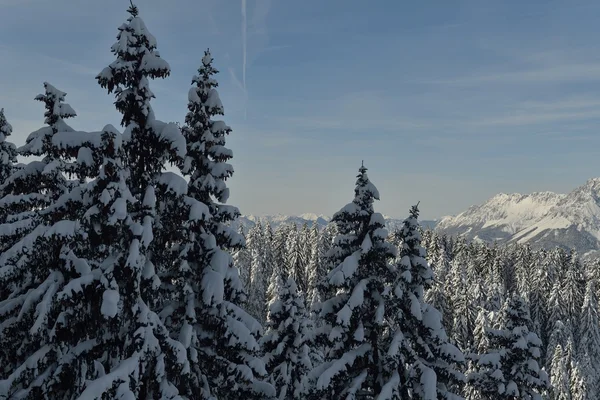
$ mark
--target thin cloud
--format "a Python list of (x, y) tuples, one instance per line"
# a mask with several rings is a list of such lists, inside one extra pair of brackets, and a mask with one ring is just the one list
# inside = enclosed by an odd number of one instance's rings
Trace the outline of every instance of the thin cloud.
[(600, 63), (591, 63), (576, 63), (537, 68), (519, 71), (503, 72), (488, 74), (464, 76), (454, 78), (420, 81), (423, 83), (453, 85), (467, 86), (485, 84), (524, 84), (570, 82), (585, 81), (600, 81)]

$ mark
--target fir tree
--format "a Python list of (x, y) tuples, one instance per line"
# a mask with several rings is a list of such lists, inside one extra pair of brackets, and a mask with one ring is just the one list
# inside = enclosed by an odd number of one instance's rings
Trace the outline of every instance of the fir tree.
[[(595, 394), (599, 389), (598, 384), (600, 369), (600, 322), (598, 314), (598, 305), (596, 283), (594, 280), (589, 280), (586, 288), (583, 306), (581, 312), (581, 320), (579, 325), (580, 339), (577, 354), (581, 361), (580, 365), (581, 371), (587, 379), (588, 386), (587, 391)], [(594, 398), (589, 396), (586, 398)], [(584, 364), (583, 360), (587, 361)]]
[[(250, 280), (252, 259), (250, 250), (249, 250), (247, 244), (246, 246), (240, 247), (234, 250), (232, 255), (234, 263), (238, 269), (241, 282), (246, 291), (248, 292), (250, 288)], [(244, 230), (241, 224), (238, 229), (238, 234), (245, 239), (246, 245), (248, 242), (245, 238)]]
[(389, 363), (403, 368), (402, 354), (398, 350), (398, 342), (389, 337), (390, 327), (385, 319), (387, 288), (395, 279), (388, 263), (395, 255), (393, 247), (384, 241), (388, 234), (384, 227), (385, 222), (381, 214), (374, 212), (373, 206), (374, 200), (379, 199), (379, 193), (367, 177), (366, 168), (362, 165), (357, 178), (354, 200), (334, 215), (332, 221), (338, 225), (339, 233), (328, 255), (333, 268), (322, 283), (322, 292), (333, 294), (318, 307), (324, 325), (321, 340), (326, 350), (325, 355), (326, 362), (314, 371), (317, 393), (326, 398), (354, 398), (366, 395), (376, 398), (398, 398), (399, 373), (383, 366)]
[(562, 347), (559, 343), (554, 350), (551, 360), (551, 373), (550, 380), (552, 388), (551, 391), (551, 396), (552, 400), (572, 400), (570, 386), (569, 372), (570, 360), (565, 355)]
[(335, 224), (328, 224), (322, 231), (317, 233), (317, 227), (313, 228), (315, 232), (314, 235), (317, 236), (317, 241), (311, 254), (311, 260), (309, 264), (309, 273), (308, 277), (309, 289), (307, 296), (307, 300), (310, 311), (323, 300), (323, 295), (320, 291), (320, 285), (330, 269), (327, 262), (327, 255), (332, 245), (336, 232)]
[(212, 65), (213, 59), (207, 50), (197, 74), (192, 81), (193, 85), (189, 92), (188, 112), (186, 116), (186, 125), (183, 130), (187, 145), (187, 155), (183, 163), (182, 172), (189, 177), (186, 201), (189, 207), (189, 217), (183, 224), (184, 243), (180, 253), (180, 263), (177, 268), (178, 295), (175, 302), (164, 311), (171, 310), (171, 331), (186, 348), (193, 378), (182, 389), (183, 394), (190, 398), (213, 399), (236, 399), (240, 398), (259, 399), (269, 398), (275, 394), (272, 386), (259, 380), (267, 374), (264, 365), (258, 357), (259, 348), (258, 339), (261, 329), (260, 324), (238, 306), (246, 297), (237, 269), (229, 252), (244, 246), (244, 239), (228, 224), (240, 215), (236, 207), (224, 204), (230, 194), (225, 182), (233, 173), (233, 167), (227, 163), (232, 157), (232, 151), (225, 147), (226, 137), (232, 130), (223, 122), (212, 118), (225, 112), (216, 91), (217, 81), (213, 78), (217, 71)]
[(397, 298), (395, 305), (401, 310), (398, 316), (398, 324), (401, 328), (403, 337), (410, 345), (407, 358), (412, 365), (407, 375), (405, 384), (414, 398), (424, 399), (443, 398), (456, 398), (457, 395), (453, 393), (465, 378), (457, 367), (464, 362), (464, 356), (455, 346), (451, 344), (442, 324), (442, 316), (436, 308), (424, 301), (424, 291), (432, 286), (434, 278), (433, 272), (427, 262), (425, 249), (421, 245), (421, 237), (418, 220), (419, 209), (415, 206), (411, 208), (409, 217), (404, 221), (400, 234), (401, 242), (397, 266), (401, 279), (396, 282), (404, 281), (405, 291), (400, 284), (394, 288), (394, 293)]
[(12, 174), (14, 172), (17, 161), (17, 153), (15, 145), (12, 143), (7, 141), (8, 137), (12, 135), (12, 127), (7, 121), (4, 113), (4, 109), (0, 109), (0, 187), (4, 185), (7, 180)]
[[(120, 294), (123, 307), (121, 318), (127, 322), (122, 330), (129, 339), (124, 342), (120, 354), (120, 363), (107, 374), (122, 382), (128, 382), (130, 396), (140, 397), (171, 398), (177, 396), (178, 390), (184, 390), (187, 373), (180, 373), (180, 365), (185, 364), (180, 349), (173, 355), (174, 344), (158, 314), (166, 301), (171, 299), (170, 282), (178, 278), (172, 274), (172, 265), (166, 261), (164, 246), (174, 240), (173, 233), (164, 228), (168, 222), (168, 218), (162, 219), (164, 210), (173, 208), (173, 197), (182, 202), (186, 191), (181, 178), (164, 171), (166, 162), (179, 162), (186, 153), (185, 139), (176, 124), (168, 124), (156, 119), (150, 102), (154, 95), (149, 87), (149, 79), (164, 78), (170, 74), (169, 64), (158, 54), (156, 40), (139, 16), (138, 8), (132, 4), (128, 11), (130, 17), (118, 29), (117, 42), (110, 48), (116, 59), (96, 77), (99, 85), (115, 95), (115, 106), (122, 115), (124, 162), (127, 187), (134, 201), (127, 207), (129, 232), (124, 232), (125, 237), (114, 238), (127, 249), (116, 262), (115, 269), (119, 270), (118, 285), (124, 289)], [(102, 386), (107, 379), (98, 378), (89, 387)], [(130, 370), (134, 364), (141, 372), (133, 374)], [(104, 388), (94, 396), (99, 396), (108, 388)], [(124, 390), (122, 384), (118, 390)]]
[(314, 327), (305, 307), (304, 300), (298, 292), (296, 285), (291, 277), (279, 289), (277, 296), (270, 302), (265, 334), (261, 342), (265, 354), (263, 358), (265, 362), (271, 383), (276, 387), (278, 400), (305, 398), (309, 393), (309, 373), (313, 367), (313, 361), (320, 358), (320, 354), (315, 354), (314, 337)]
[(250, 230), (248, 244), (250, 248), (252, 257), (250, 282), (250, 286), (247, 309), (252, 316), (258, 320), (261, 324), (265, 322), (266, 314), (266, 295), (268, 283), (267, 280), (270, 275), (268, 271), (266, 255), (266, 248), (270, 245), (265, 239), (262, 225), (259, 220), (256, 225)]
[(304, 246), (302, 239), (301, 232), (299, 232), (296, 225), (293, 225), (290, 231), (289, 230), (286, 246), (286, 257), (287, 255), (286, 263), (290, 276), (294, 279), (298, 286), (298, 288), (301, 292), (305, 292), (307, 288), (306, 270), (307, 262), (307, 254), (304, 253)]
[(539, 367), (540, 350), (541, 342), (535, 333), (530, 332), (528, 327), (531, 323), (527, 306), (524, 300), (516, 295), (512, 295), (506, 302), (502, 312), (502, 329), (492, 329), (488, 330), (490, 350), (477, 356), (476, 371), (469, 375), (468, 382), (486, 396), (501, 399), (539, 399), (549, 386), (547, 374)]
[(24, 396), (41, 396), (47, 388), (41, 388), (41, 372), (52, 374), (61, 351), (55, 346), (52, 325), (57, 319), (52, 320), (57, 293), (61, 291), (70, 273), (70, 266), (64, 263), (64, 248), (74, 241), (76, 222), (82, 215), (81, 203), (78, 199), (79, 192), (69, 193), (71, 186), (64, 175), (66, 160), (64, 154), (73, 150), (68, 142), (62, 149), (56, 136), (74, 131), (63, 120), (76, 114), (70, 106), (62, 102), (66, 94), (45, 83), (45, 94), (35, 97), (44, 103), (46, 109), (45, 120), (47, 125), (29, 136), (25, 145), (18, 150), (24, 155), (36, 155), (42, 158), (14, 171), (2, 186), (3, 195), (2, 204), (6, 213), (6, 224), (2, 226), (2, 252), (0, 256), (0, 332), (4, 343), (0, 351), (0, 395), (17, 394)]

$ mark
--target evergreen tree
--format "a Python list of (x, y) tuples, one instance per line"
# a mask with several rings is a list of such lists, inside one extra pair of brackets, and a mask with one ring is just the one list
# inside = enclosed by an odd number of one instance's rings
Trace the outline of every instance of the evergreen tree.
[(312, 226), (308, 235), (308, 242), (307, 249), (308, 253), (307, 258), (307, 264), (305, 274), (307, 282), (306, 297), (308, 305), (310, 304), (310, 300), (315, 290), (317, 282), (315, 280), (318, 273), (316, 270), (319, 266), (319, 241), (320, 233), (316, 221)]
[(476, 371), (469, 375), (468, 382), (484, 395), (500, 399), (541, 399), (541, 396), (549, 386), (548, 378), (546, 372), (540, 368), (539, 363), (541, 342), (535, 333), (530, 332), (528, 327), (531, 323), (528, 309), (524, 300), (516, 295), (512, 295), (506, 302), (502, 312), (502, 329), (498, 330), (492, 329), (488, 330), (490, 350), (477, 356)]
[(266, 249), (269, 246), (264, 235), (262, 224), (258, 221), (256, 225), (250, 230), (248, 246), (250, 247), (252, 258), (250, 282), (251, 281), (248, 300), (248, 310), (251, 315), (258, 320), (261, 324), (265, 322), (266, 314), (266, 295), (268, 283), (267, 280), (270, 275), (267, 270)]
[(293, 225), (289, 231), (286, 246), (286, 254), (287, 258), (286, 260), (287, 268), (291, 277), (294, 279), (298, 286), (298, 288), (302, 293), (306, 292), (307, 286), (306, 272), (307, 260), (307, 255), (305, 252), (304, 245), (302, 239), (302, 232), (299, 232), (297, 226)]
[(389, 362), (403, 368), (402, 354), (398, 350), (399, 343), (388, 336), (390, 327), (385, 317), (388, 286), (395, 279), (388, 263), (395, 254), (393, 247), (384, 241), (387, 236), (383, 215), (374, 212), (373, 201), (379, 198), (379, 192), (366, 176), (367, 169), (362, 165), (357, 178), (354, 200), (334, 215), (332, 221), (338, 225), (339, 232), (329, 253), (329, 260), (333, 268), (322, 283), (322, 293), (333, 294), (317, 308), (324, 325), (320, 339), (326, 350), (325, 355), (326, 362), (315, 370), (316, 390), (323, 398), (354, 398), (367, 395), (371, 398), (398, 398), (399, 373), (384, 367)]
[(240, 247), (234, 250), (232, 255), (234, 264), (238, 269), (241, 282), (247, 293), (250, 289), (250, 280), (252, 259), (250, 250), (247, 244), (248, 242), (245, 238), (244, 230), (242, 224), (238, 228), (238, 234), (245, 239), (246, 246)]
[(550, 380), (552, 388), (551, 391), (551, 400), (572, 400), (570, 387), (569, 368), (570, 361), (565, 355), (562, 347), (559, 343), (554, 350), (551, 362), (551, 373)]
[[(579, 347), (577, 352), (580, 363), (581, 372), (587, 379), (589, 383), (587, 390), (596, 394), (600, 388), (598, 384), (600, 377), (600, 322), (598, 314), (598, 305), (596, 283), (594, 280), (589, 280), (586, 288), (579, 327), (580, 336)], [(583, 360), (587, 361), (584, 364)]]
[(225, 147), (226, 137), (232, 130), (223, 121), (213, 120), (214, 116), (224, 113), (216, 88), (217, 82), (213, 76), (218, 72), (212, 65), (213, 59), (207, 50), (197, 74), (192, 80), (193, 85), (189, 92), (188, 113), (183, 131), (187, 145), (187, 153), (181, 170), (189, 179), (185, 201), (189, 209), (189, 218), (182, 223), (184, 243), (181, 249), (176, 278), (178, 294), (174, 303), (165, 308), (162, 315), (170, 312), (170, 330), (186, 349), (191, 366), (191, 381), (182, 382), (180, 392), (190, 398), (213, 399), (236, 399), (240, 398), (263, 399), (272, 397), (275, 393), (272, 386), (259, 380), (267, 374), (264, 365), (258, 357), (259, 348), (258, 339), (261, 329), (260, 324), (238, 306), (246, 297), (237, 269), (229, 252), (244, 246), (244, 239), (228, 224), (239, 216), (239, 209), (225, 204), (230, 194), (225, 182), (233, 173), (233, 167), (226, 162), (232, 158), (232, 151)]
[(45, 94), (35, 97), (46, 105), (45, 121), (48, 125), (30, 135), (25, 146), (19, 149), (21, 154), (42, 156), (42, 161), (33, 161), (24, 167), (15, 170), (2, 186), (3, 195), (2, 204), (7, 216), (6, 222), (2, 227), (2, 250), (0, 257), (0, 331), (3, 345), (0, 351), (0, 395), (40, 396), (53, 393), (42, 387), (43, 380), (54, 373), (62, 349), (57, 347), (52, 326), (56, 322), (56, 296), (62, 289), (70, 276), (72, 267), (65, 260), (65, 248), (75, 239), (76, 222), (82, 215), (81, 203), (78, 199), (80, 190), (73, 194), (69, 193), (71, 185), (64, 176), (65, 154), (73, 151), (68, 142), (61, 148), (62, 140), (54, 140), (61, 134), (70, 134), (73, 130), (63, 120), (76, 114), (70, 106), (62, 102), (66, 94), (45, 83)]
[[(12, 174), (5, 179), (0, 187), (0, 195), (2, 199), (2, 221), (7, 224), (4, 229), (0, 229), (0, 251), (6, 250), (42, 223), (39, 211), (48, 207), (62, 195), (68, 192), (70, 185), (64, 174), (66, 165), (65, 154), (69, 152), (70, 147), (66, 150), (59, 148), (53, 138), (64, 133), (68, 134), (74, 131), (64, 120), (77, 115), (72, 107), (64, 102), (66, 94), (46, 82), (44, 86), (45, 92), (35, 97), (37, 101), (44, 103), (45, 110), (44, 117), (45, 126), (31, 133), (26, 140), (26, 144), (17, 149), (18, 154), (25, 157), (34, 156), (42, 159), (38, 161), (32, 161), (21, 168), (13, 169)], [(6, 147), (9, 152), (10, 144)]]
[(406, 376), (405, 384), (413, 398), (424, 399), (442, 398), (446, 399), (459, 397), (454, 393), (465, 378), (458, 368), (464, 361), (464, 356), (449, 340), (442, 323), (442, 316), (436, 308), (424, 301), (424, 291), (432, 286), (434, 278), (433, 272), (427, 262), (425, 249), (421, 245), (421, 235), (418, 221), (419, 209), (415, 206), (411, 208), (409, 217), (404, 221), (400, 234), (401, 242), (397, 267), (401, 277), (400, 281), (404, 281), (405, 289), (398, 285), (394, 288), (397, 306), (401, 311), (397, 316), (403, 337), (410, 345), (407, 358), (412, 365)]
[[(2, 187), (14, 171), (17, 163), (17, 153), (15, 145), (12, 143), (7, 141), (8, 137), (12, 135), (12, 127), (7, 121), (4, 113), (4, 109), (0, 109), (0, 187)], [(1, 220), (3, 223), (4, 219)]]
[(546, 361), (546, 369), (552, 372), (552, 365), (555, 348), (560, 345), (562, 350), (562, 353), (567, 360), (567, 366), (569, 366), (573, 355), (573, 335), (569, 328), (569, 325), (565, 325), (561, 320), (557, 320), (554, 325), (552, 332), (549, 336), (549, 340), (547, 346), (547, 350), (545, 359)]
[[(320, 284), (325, 278), (329, 270), (329, 266), (327, 262), (327, 254), (331, 248), (336, 232), (335, 224), (330, 223), (320, 232), (318, 232), (318, 238), (311, 254), (311, 260), (309, 266), (309, 273), (308, 277), (309, 287), (309, 291), (307, 295), (307, 304), (311, 310), (323, 300), (323, 295), (320, 291)], [(316, 232), (316, 227), (314, 228)]]
[(314, 327), (306, 309), (303, 297), (299, 294), (295, 283), (291, 277), (279, 289), (277, 296), (270, 302), (265, 335), (261, 341), (264, 353), (264, 359), (271, 383), (276, 387), (278, 400), (305, 398), (309, 393), (309, 373), (313, 367), (313, 361), (320, 358), (319, 354), (315, 354), (314, 337)]
[(274, 234), (273, 241), (273, 247), (274, 265), (279, 266), (287, 270), (287, 262), (288, 258), (287, 251), (287, 247), (290, 233), (293, 228), (293, 225), (288, 224), (284, 224), (279, 226), (276, 230)]
[(158, 314), (167, 300), (171, 300), (173, 276), (170, 254), (163, 246), (175, 240), (171, 232), (163, 228), (170, 223), (167, 218), (162, 219), (165, 208), (174, 209), (171, 198), (182, 200), (186, 190), (181, 178), (164, 171), (165, 162), (178, 163), (186, 153), (185, 139), (176, 124), (168, 124), (156, 119), (150, 103), (154, 95), (149, 87), (149, 78), (164, 78), (170, 74), (170, 66), (158, 54), (156, 40), (139, 16), (138, 8), (132, 4), (128, 11), (130, 17), (118, 29), (117, 42), (110, 48), (116, 59), (96, 77), (99, 85), (115, 95), (115, 106), (122, 115), (125, 175), (127, 188), (132, 198), (131, 203), (126, 206), (128, 230), (121, 232), (122, 236), (113, 239), (122, 249), (114, 263), (118, 274), (117, 281), (122, 307), (117, 318), (124, 323), (119, 333), (125, 337), (116, 361), (107, 367), (107, 378), (100, 376), (90, 383), (85, 393), (94, 399), (105, 395), (111, 391), (138, 398), (175, 398), (189, 376), (182, 368), (187, 362), (183, 348), (173, 341)]
[(578, 341), (580, 336), (579, 327), (577, 323), (580, 319), (580, 315), (584, 298), (585, 285), (583, 280), (582, 267), (576, 254), (571, 252), (569, 260), (566, 264), (566, 271), (561, 283), (561, 290), (562, 306), (567, 314), (567, 318), (572, 322), (572, 330), (576, 341)]

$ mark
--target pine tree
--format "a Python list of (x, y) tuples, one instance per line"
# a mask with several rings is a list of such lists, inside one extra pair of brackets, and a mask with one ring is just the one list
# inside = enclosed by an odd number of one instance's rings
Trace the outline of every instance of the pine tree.
[(217, 71), (212, 65), (213, 59), (207, 50), (197, 74), (192, 81), (193, 85), (189, 92), (188, 112), (183, 130), (187, 145), (187, 155), (183, 163), (182, 172), (189, 177), (186, 201), (189, 207), (189, 218), (183, 222), (184, 243), (180, 253), (180, 263), (177, 267), (178, 296), (175, 303), (166, 308), (163, 314), (171, 310), (170, 323), (171, 331), (187, 350), (187, 357), (190, 361), (192, 379), (181, 388), (182, 394), (190, 398), (213, 399), (236, 399), (240, 398), (263, 399), (272, 397), (275, 393), (272, 386), (259, 380), (267, 373), (258, 355), (259, 350), (258, 337), (262, 329), (259, 323), (238, 306), (247, 299), (230, 251), (244, 246), (244, 239), (228, 224), (240, 215), (236, 207), (224, 204), (230, 194), (225, 182), (233, 173), (233, 167), (226, 162), (232, 158), (232, 151), (225, 147), (226, 137), (232, 130), (223, 121), (213, 120), (213, 117), (224, 113), (216, 88), (218, 82), (213, 78)]
[(306, 298), (309, 305), (310, 303), (310, 299), (315, 291), (317, 283), (316, 279), (317, 279), (318, 272), (316, 271), (319, 266), (320, 261), (319, 258), (319, 243), (320, 233), (316, 221), (310, 230), (308, 237), (308, 242), (307, 249), (308, 253), (307, 258), (307, 264), (305, 274), (307, 282)]
[(267, 281), (270, 275), (267, 269), (265, 254), (268, 244), (264, 235), (262, 224), (258, 221), (256, 225), (250, 230), (249, 235), (248, 246), (250, 247), (252, 259), (251, 267), (250, 286), (247, 309), (252, 316), (258, 320), (261, 324), (265, 322), (267, 312), (266, 307), (267, 302), (266, 298), (268, 282)]
[(567, 366), (569, 364), (573, 355), (573, 336), (569, 326), (571, 324), (565, 325), (561, 320), (557, 320), (554, 325), (552, 332), (549, 336), (549, 342), (548, 340), (545, 360), (546, 360), (545, 366), (547, 370), (552, 371), (552, 361), (556, 347), (560, 345), (564, 355), (568, 360)]
[(401, 242), (397, 265), (401, 278), (406, 286), (406, 291), (397, 285), (393, 292), (397, 297), (397, 307), (401, 310), (398, 325), (402, 326), (402, 336), (410, 345), (407, 358), (413, 366), (408, 370), (406, 385), (414, 398), (424, 399), (443, 398), (456, 398), (457, 387), (465, 378), (458, 368), (465, 360), (458, 348), (451, 344), (442, 324), (442, 316), (436, 308), (424, 301), (424, 291), (432, 286), (434, 278), (433, 272), (427, 262), (425, 249), (421, 245), (421, 237), (418, 220), (419, 210), (414, 205), (400, 232)]
[(527, 305), (523, 299), (514, 293), (506, 302), (502, 310), (502, 329), (492, 329), (488, 330), (490, 350), (477, 356), (476, 371), (469, 375), (468, 382), (484, 395), (500, 399), (539, 399), (549, 386), (548, 378), (546, 372), (540, 368), (539, 363), (541, 342), (535, 333), (530, 332), (528, 327), (531, 322)]
[(562, 347), (559, 343), (554, 350), (551, 362), (551, 373), (550, 380), (552, 388), (551, 391), (551, 396), (552, 400), (572, 400), (570, 387), (569, 368), (570, 360), (566, 358)]
[(4, 113), (4, 109), (0, 109), (0, 187), (4, 185), (7, 180), (12, 174), (14, 172), (17, 161), (17, 153), (15, 145), (12, 143), (7, 141), (8, 137), (12, 135), (12, 127), (7, 121)]
[(273, 245), (274, 265), (283, 266), (287, 271), (287, 262), (288, 258), (287, 251), (287, 246), (289, 238), (290, 232), (293, 228), (293, 225), (287, 224), (282, 225), (278, 226), (274, 234), (273, 241)]
[(290, 276), (293, 277), (298, 286), (298, 289), (302, 292), (306, 292), (307, 286), (306, 272), (307, 260), (307, 255), (304, 251), (304, 245), (302, 239), (302, 232), (299, 232), (296, 225), (293, 225), (288, 234), (286, 245), (286, 253), (287, 257), (286, 262)]
[(309, 380), (309, 373), (313, 367), (313, 361), (319, 359), (320, 355), (315, 353), (314, 338), (314, 327), (306, 309), (303, 297), (299, 294), (294, 280), (290, 277), (279, 289), (277, 296), (270, 302), (265, 335), (261, 341), (264, 353), (264, 359), (271, 383), (276, 387), (278, 400), (305, 398), (310, 393)]
[[(124, 162), (127, 187), (133, 199), (132, 204), (127, 207), (129, 231), (114, 239), (126, 249), (115, 262), (115, 269), (119, 271), (118, 283), (123, 307), (120, 316), (126, 323), (122, 330), (129, 339), (123, 342), (118, 365), (106, 373), (113, 379), (112, 386), (120, 382), (117, 391), (127, 390), (128, 395), (138, 398), (176, 398), (179, 390), (183, 390), (189, 373), (181, 373), (181, 365), (187, 363), (184, 352), (175, 345), (158, 315), (166, 301), (170, 301), (172, 296), (171, 282), (177, 277), (172, 274), (171, 253), (165, 251), (164, 245), (174, 242), (173, 232), (163, 228), (170, 223), (164, 216), (164, 210), (174, 208), (173, 200), (181, 207), (186, 190), (182, 179), (164, 171), (166, 162), (178, 163), (186, 153), (185, 139), (176, 124), (168, 124), (156, 119), (150, 103), (154, 95), (149, 87), (149, 79), (164, 78), (170, 74), (169, 64), (158, 54), (156, 40), (139, 16), (138, 8), (132, 4), (128, 11), (130, 17), (118, 29), (117, 42), (110, 48), (116, 59), (96, 77), (99, 85), (115, 95), (115, 106), (122, 115)], [(98, 377), (88, 388), (96, 398), (115, 388), (106, 387), (106, 378)], [(133, 366), (141, 368), (138, 373), (132, 373)]]
[(384, 241), (387, 236), (383, 215), (374, 212), (373, 206), (374, 200), (379, 199), (379, 192), (366, 176), (367, 169), (362, 166), (357, 177), (354, 200), (334, 215), (332, 221), (338, 225), (339, 233), (329, 254), (329, 260), (333, 268), (322, 283), (322, 293), (333, 294), (317, 308), (324, 325), (320, 340), (326, 349), (325, 362), (314, 371), (317, 392), (324, 398), (355, 398), (367, 395), (371, 398), (398, 398), (399, 373), (383, 366), (392, 363), (403, 368), (402, 354), (398, 350), (399, 343), (390, 337), (389, 326), (385, 315), (386, 307), (387, 288), (394, 280), (394, 275), (388, 263), (395, 255), (393, 247)]
[[(234, 264), (238, 269), (241, 282), (247, 293), (250, 289), (250, 280), (252, 259), (250, 250), (249, 250), (247, 245), (242, 247), (241, 247), (234, 250), (232, 255)], [(246, 245), (248, 242), (245, 238), (244, 230), (241, 224), (238, 229), (238, 235), (244, 238)]]
[(46, 82), (44, 86), (45, 92), (35, 97), (37, 101), (44, 103), (45, 110), (44, 117), (47, 125), (31, 133), (26, 140), (26, 144), (17, 149), (18, 154), (25, 157), (32, 156), (42, 158), (38, 161), (32, 161), (21, 168), (14, 169), (12, 174), (5, 179), (0, 189), (4, 219), (8, 225), (0, 231), (0, 251), (6, 250), (42, 223), (39, 211), (48, 207), (62, 195), (68, 192), (70, 185), (64, 174), (66, 165), (65, 154), (69, 152), (70, 148), (65, 150), (60, 148), (53, 139), (63, 133), (69, 133), (74, 131), (64, 120), (77, 115), (72, 107), (64, 102), (66, 94)]
[(72, 267), (64, 259), (65, 250), (75, 237), (76, 222), (82, 215), (83, 208), (78, 198), (79, 191), (70, 194), (71, 184), (64, 175), (67, 160), (63, 155), (72, 151), (71, 144), (63, 142), (59, 135), (74, 132), (63, 120), (76, 114), (68, 104), (62, 103), (66, 94), (45, 83), (45, 94), (35, 97), (46, 105), (45, 120), (47, 125), (29, 136), (25, 145), (19, 149), (20, 154), (41, 156), (42, 160), (31, 162), (22, 168), (14, 170), (1, 187), (4, 195), (2, 202), (7, 212), (6, 224), (2, 226), (2, 252), (0, 256), (0, 332), (3, 344), (0, 354), (0, 396), (17, 393), (21, 395), (40, 396), (45, 389), (40, 387), (42, 380), (40, 374), (45, 373), (47, 377), (53, 373), (62, 349), (57, 349), (52, 326), (56, 322), (55, 307), (57, 293), (61, 291), (70, 275)]
[(578, 341), (580, 334), (578, 324), (577, 324), (580, 319), (580, 315), (584, 298), (585, 286), (582, 273), (582, 266), (576, 253), (572, 252), (569, 257), (565, 265), (566, 271), (561, 283), (561, 296), (563, 304), (569, 320), (573, 323), (572, 330), (576, 341)]
[[(595, 394), (599, 392), (598, 381), (600, 378), (600, 321), (598, 313), (598, 305), (596, 283), (594, 280), (589, 280), (586, 286), (585, 296), (581, 313), (581, 320), (579, 324), (580, 339), (577, 353), (580, 363), (581, 371), (589, 382), (587, 390)], [(585, 359), (586, 363), (581, 362)]]
[(309, 276), (308, 274), (309, 290), (307, 296), (307, 304), (310, 310), (313, 310), (315, 306), (323, 300), (323, 295), (320, 291), (320, 284), (325, 278), (329, 270), (329, 266), (327, 262), (327, 254), (331, 248), (336, 232), (336, 228), (335, 224), (330, 223), (320, 232), (318, 232), (317, 241), (313, 248), (311, 255), (311, 260), (309, 264)]
[[(4, 113), (4, 109), (0, 109), (0, 199), (3, 199), (0, 203), (0, 225), (9, 222), (8, 217), (13, 214), (23, 210), (20, 205), (20, 201), (15, 202), (14, 197), (10, 195), (11, 190), (7, 190), (9, 186), (9, 179), (17, 169), (17, 152), (14, 144), (7, 141), (12, 132), (12, 127), (7, 121)], [(0, 245), (0, 251), (4, 250), (7, 246), (6, 242)], [(32, 208), (26, 207), (25, 210)]]

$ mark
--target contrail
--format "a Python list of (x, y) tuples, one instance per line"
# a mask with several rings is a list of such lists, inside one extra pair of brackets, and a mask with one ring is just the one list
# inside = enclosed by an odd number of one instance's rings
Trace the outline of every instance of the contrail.
[(246, 78), (247, 52), (247, 14), (246, 12), (247, 8), (247, 4), (246, 0), (241, 0), (242, 26), (242, 50), (243, 54), (242, 73), (242, 84), (244, 92), (245, 98), (245, 118), (247, 118), (247, 101)]

